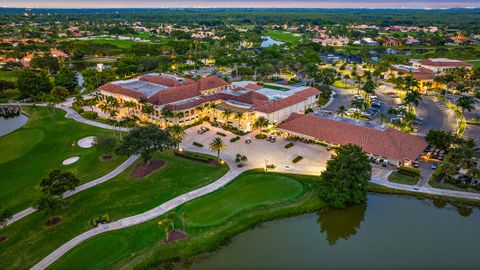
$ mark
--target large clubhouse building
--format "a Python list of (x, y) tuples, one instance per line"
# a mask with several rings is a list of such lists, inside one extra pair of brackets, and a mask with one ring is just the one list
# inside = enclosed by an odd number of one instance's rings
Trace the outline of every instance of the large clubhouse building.
[[(202, 78), (196, 81), (167, 74), (152, 73), (128, 80), (112, 82), (99, 87), (100, 94), (105, 97), (112, 96), (121, 104), (127, 102), (135, 104), (134, 108), (125, 108), (119, 109), (119, 115), (133, 113), (145, 119), (141, 120), (153, 122), (163, 126), (170, 124), (189, 125), (206, 118), (210, 120), (235, 127), (242, 131), (251, 131), (255, 120), (260, 117), (264, 117), (271, 123), (280, 123), (287, 119), (293, 113), (305, 113), (308, 109), (312, 109), (316, 106), (320, 91), (312, 87), (293, 87), (263, 86), (251, 81), (245, 81), (230, 83), (216, 76), (210, 76)], [(144, 106), (152, 106), (153, 110), (147, 114), (142, 112)]]

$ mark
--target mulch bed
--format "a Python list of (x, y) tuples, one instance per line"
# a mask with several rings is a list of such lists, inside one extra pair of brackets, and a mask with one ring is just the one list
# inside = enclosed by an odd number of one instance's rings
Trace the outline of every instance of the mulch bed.
[(61, 222), (62, 218), (57, 216), (58, 217), (55, 217), (51, 219), (47, 219), (46, 224), (48, 226), (53, 226)]
[(132, 178), (137, 179), (145, 177), (154, 171), (164, 166), (166, 161), (162, 160), (153, 160), (149, 162), (151, 163), (145, 164), (141, 163), (137, 165), (133, 171), (132, 170), (131, 176)]
[(0, 243), (6, 240), (8, 238), (5, 236), (0, 236)]
[(219, 165), (219, 162), (215, 159), (209, 159), (208, 162), (209, 164), (218, 165)]
[(188, 237), (187, 233), (184, 232), (180, 230), (176, 230), (169, 233), (169, 237), (168, 242), (165, 238), (164, 241), (166, 243), (170, 243), (175, 241), (187, 239)]
[(114, 157), (111, 155), (105, 155), (100, 158), (104, 161), (110, 160)]

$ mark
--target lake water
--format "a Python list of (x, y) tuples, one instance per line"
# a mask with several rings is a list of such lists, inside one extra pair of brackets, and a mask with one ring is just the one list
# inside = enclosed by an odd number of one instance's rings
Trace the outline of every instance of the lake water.
[(0, 117), (0, 137), (1, 137), (21, 127), (28, 121), (28, 117), (22, 114), (19, 115), (21, 116), (6, 119), (2, 117)]
[(370, 194), (367, 204), (358, 205), (345, 210), (325, 210), (318, 213), (304, 215), (266, 223), (254, 229), (235, 236), (230, 244), (213, 253), (202, 255), (200, 259), (188, 265), (176, 265), (176, 269), (359, 269), (480, 269), (479, 249), (480, 245), (480, 210), (469, 211), (439, 202), (434, 203), (406, 197)]
[(269, 47), (275, 45), (282, 45), (285, 43), (280, 41), (275, 40), (269, 36), (262, 36), (263, 42), (262, 40), (261, 47)]

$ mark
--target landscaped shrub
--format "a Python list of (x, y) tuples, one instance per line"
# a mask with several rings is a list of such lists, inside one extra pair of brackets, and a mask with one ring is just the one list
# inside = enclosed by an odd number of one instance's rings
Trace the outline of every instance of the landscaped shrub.
[(407, 176), (415, 177), (419, 177), (420, 175), (420, 170), (416, 168), (409, 167), (403, 166), (402, 166), (398, 168), (399, 173), (400, 173)]
[(89, 111), (85, 112), (84, 112), (80, 115), (83, 117), (87, 119), (93, 120), (97, 119), (98, 115), (97, 112)]
[(104, 214), (104, 215), (94, 218), (91, 220), (91, 224), (93, 227), (97, 227), (99, 225), (97, 224), (109, 223), (111, 222), (111, 218), (110, 218), (109, 214)]
[(221, 132), (217, 132), (216, 135), (222, 136), (225, 137), (228, 135), (226, 134)]
[(186, 158), (192, 160), (201, 161), (199, 162), (211, 163), (209, 162), (213, 159), (208, 156), (193, 152), (185, 151), (174, 151), (175, 155), (178, 156)]
[(292, 160), (293, 163), (297, 163), (303, 159), (303, 156), (298, 156)]
[(267, 136), (263, 134), (258, 134), (254, 137), (257, 139), (265, 139)]
[(73, 104), (72, 107), (72, 109), (76, 111), (77, 113), (82, 114), (84, 112), (83, 107), (82, 109), (79, 105)]
[(295, 145), (291, 142), (285, 145), (286, 150), (287, 149), (292, 147)]
[(232, 143), (237, 141), (241, 139), (239, 138), (241, 137), (237, 136), (233, 138), (229, 141), (231, 142), (232, 142)]
[(195, 146), (200, 147), (204, 147), (204, 145), (200, 143), (194, 141), (192, 144)]

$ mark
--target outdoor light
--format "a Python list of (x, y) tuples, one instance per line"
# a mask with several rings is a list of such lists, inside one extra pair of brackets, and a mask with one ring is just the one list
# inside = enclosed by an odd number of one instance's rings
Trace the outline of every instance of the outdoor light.
[(179, 148), (179, 150), (181, 153), (184, 149), (183, 148)]

